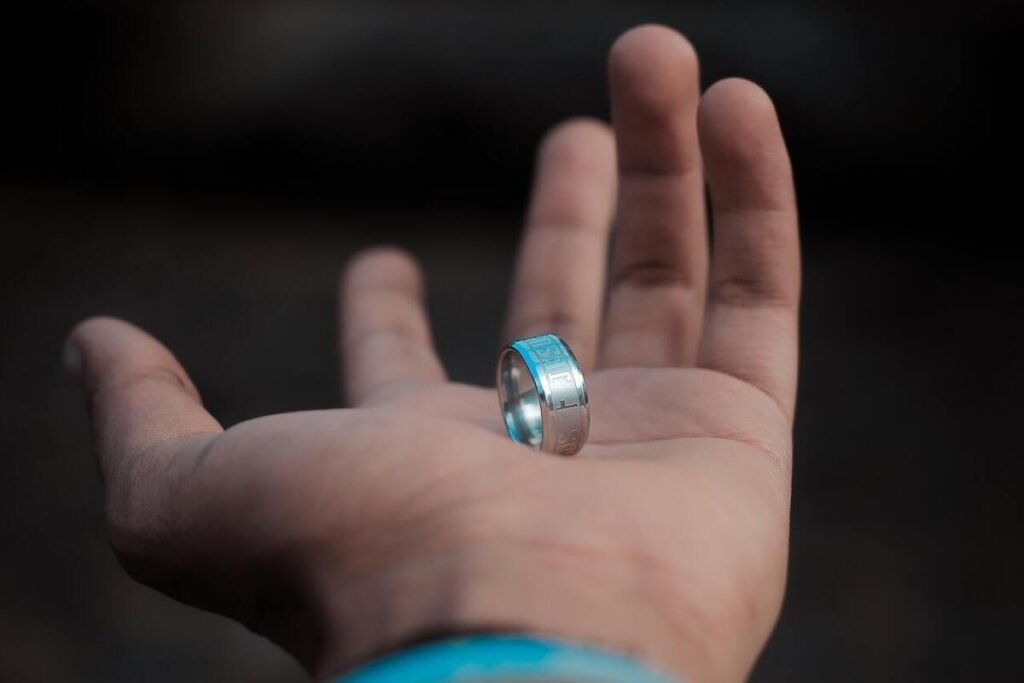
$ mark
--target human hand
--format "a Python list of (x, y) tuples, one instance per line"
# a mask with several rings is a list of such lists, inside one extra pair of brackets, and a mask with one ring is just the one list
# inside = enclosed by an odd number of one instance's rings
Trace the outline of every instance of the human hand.
[[(591, 439), (576, 458), (558, 458), (512, 443), (505, 434), (494, 390), (449, 382), (431, 344), (418, 269), (410, 257), (394, 249), (372, 250), (352, 263), (343, 282), (341, 353), (350, 408), (259, 417), (224, 430), (204, 409), (186, 373), (161, 344), (128, 323), (100, 318), (81, 323), (69, 337), (68, 366), (81, 377), (90, 400), (113, 548), (131, 575), (181, 600), (232, 616), (284, 646), (317, 675), (329, 675), (403, 643), (433, 634), (493, 630), (556, 636), (625, 651), (694, 682), (740, 680), (749, 672), (779, 613), (786, 571), (792, 419), (796, 384), (799, 265), (796, 209), (789, 161), (770, 99), (745, 80), (725, 80), (699, 96), (696, 57), (686, 40), (664, 28), (643, 26), (617, 40), (609, 61), (614, 132), (601, 122), (575, 121), (556, 128), (543, 145), (513, 291), (508, 330), (510, 338), (552, 331), (569, 341), (587, 375), (592, 417)], [(704, 211), (704, 171), (710, 188), (715, 247), (709, 260)], [(607, 276), (604, 262), (617, 203), (616, 231)]]

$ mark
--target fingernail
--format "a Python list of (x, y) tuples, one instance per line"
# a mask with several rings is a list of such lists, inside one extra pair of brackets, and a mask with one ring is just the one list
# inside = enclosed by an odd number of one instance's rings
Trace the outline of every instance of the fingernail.
[(80, 349), (70, 339), (65, 342), (62, 354), (62, 363), (66, 372), (75, 378), (79, 380), (82, 370), (82, 355)]

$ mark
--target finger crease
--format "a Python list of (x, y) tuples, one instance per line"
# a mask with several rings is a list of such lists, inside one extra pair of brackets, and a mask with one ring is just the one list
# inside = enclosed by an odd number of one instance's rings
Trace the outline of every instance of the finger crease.
[(616, 269), (613, 278), (613, 286), (625, 284), (643, 288), (662, 287), (669, 286), (690, 289), (696, 289), (694, 278), (676, 265), (672, 264), (660, 259), (648, 259), (630, 263)]

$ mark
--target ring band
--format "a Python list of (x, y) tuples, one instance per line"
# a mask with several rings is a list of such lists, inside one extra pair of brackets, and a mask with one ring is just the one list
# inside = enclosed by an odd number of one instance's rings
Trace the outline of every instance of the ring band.
[(497, 374), (497, 384), (501, 411), (509, 436), (516, 442), (559, 455), (573, 455), (582, 448), (588, 437), (590, 424), (589, 401), (582, 370), (567, 344), (556, 335), (547, 334), (513, 341), (506, 345), (499, 356)]

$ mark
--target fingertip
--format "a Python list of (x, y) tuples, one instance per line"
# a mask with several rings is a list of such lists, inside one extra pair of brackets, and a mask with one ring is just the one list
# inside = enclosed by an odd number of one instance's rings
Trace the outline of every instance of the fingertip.
[(606, 122), (592, 117), (581, 116), (568, 119), (557, 124), (548, 130), (543, 139), (540, 146), (541, 155), (557, 154), (567, 148), (574, 150), (579, 149), (586, 150), (598, 146), (606, 146), (614, 142), (614, 136), (611, 128)]
[(673, 28), (664, 25), (651, 23), (638, 26), (626, 31), (615, 40), (609, 52), (609, 63), (617, 68), (642, 70), (657, 62), (696, 66), (698, 61), (696, 50), (688, 39)]
[(587, 117), (577, 117), (559, 123), (547, 132), (539, 147), (538, 158), (540, 164), (554, 164), (560, 167), (583, 170), (614, 171), (607, 162), (614, 159), (615, 147), (614, 135), (610, 126), (601, 120)]
[(713, 161), (736, 163), (755, 162), (767, 156), (785, 154), (785, 149), (774, 103), (766, 91), (759, 85), (746, 79), (733, 77), (716, 82), (705, 92), (698, 110), (698, 128), (703, 146)]
[(125, 368), (149, 367), (167, 369), (184, 389), (198, 397), (198, 392), (173, 354), (157, 339), (132, 323), (110, 316), (95, 316), (86, 319), (74, 326), (65, 343), (63, 360), (65, 369), (80, 380), (90, 392), (106, 381), (121, 374)]
[(87, 382), (86, 363), (86, 356), (97, 356), (97, 347), (110, 342), (112, 336), (118, 336), (137, 328), (119, 319), (107, 316), (92, 316), (81, 321), (74, 326), (66, 338), (62, 352), (62, 363), (66, 372), (76, 379)]
[(608, 70), (612, 117), (618, 144), (618, 165), (624, 173), (635, 171), (642, 175), (663, 174), (683, 175), (701, 169), (696, 129), (696, 111), (700, 95), (698, 58), (693, 46), (679, 33), (665, 26), (649, 25), (630, 30), (616, 41), (610, 50)]
[(538, 154), (536, 174), (527, 220), (527, 225), (587, 227), (603, 232), (610, 229), (617, 181), (615, 140), (610, 125), (596, 119), (576, 118), (564, 122), (551, 129), (542, 142)]
[(722, 98), (733, 104), (738, 104), (745, 100), (760, 106), (767, 111), (774, 111), (774, 106), (770, 97), (764, 88), (755, 82), (742, 77), (729, 77), (718, 80), (705, 91), (705, 98), (715, 99)]
[(379, 389), (387, 387), (397, 391), (406, 384), (425, 384), (445, 381), (444, 369), (434, 350), (424, 300), (425, 289), (421, 269), (414, 256), (400, 247), (386, 245), (373, 247), (360, 252), (351, 259), (343, 271), (338, 313), (338, 341), (343, 370), (342, 375), (344, 392), (350, 405), (358, 405), (371, 399)]
[(422, 271), (416, 257), (406, 249), (393, 245), (379, 245), (364, 250), (356, 254), (344, 268), (342, 276), (342, 288), (347, 291), (356, 291), (367, 288), (396, 290), (422, 297), (424, 287)]
[(621, 35), (613, 44), (609, 52), (608, 67), (613, 90), (628, 90), (634, 100), (655, 112), (671, 112), (680, 91), (680, 84), (696, 86), (699, 72), (699, 62), (696, 50), (685, 37), (675, 30), (663, 25), (650, 24), (634, 28)]
[(69, 341), (79, 344), (118, 329), (131, 328), (138, 329), (129, 323), (120, 319), (109, 316), (98, 315), (89, 317), (79, 322), (74, 326), (69, 334)]

